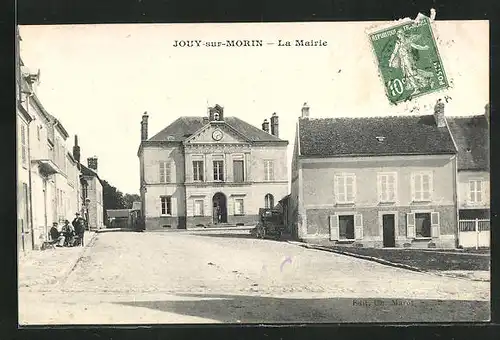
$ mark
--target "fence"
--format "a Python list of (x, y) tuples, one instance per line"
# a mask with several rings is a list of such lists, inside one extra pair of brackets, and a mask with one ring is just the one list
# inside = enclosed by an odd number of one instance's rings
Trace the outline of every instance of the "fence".
[(469, 248), (490, 247), (490, 219), (476, 219), (474, 220), (459, 220), (459, 245), (465, 248)]

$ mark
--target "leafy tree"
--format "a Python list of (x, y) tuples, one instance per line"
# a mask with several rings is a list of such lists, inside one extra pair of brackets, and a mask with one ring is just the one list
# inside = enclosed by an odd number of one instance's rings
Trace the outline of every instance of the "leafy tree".
[(110, 209), (125, 209), (125, 203), (123, 193), (115, 187), (110, 184), (105, 180), (102, 181), (103, 187), (103, 207), (105, 210)]
[(123, 196), (123, 197), (125, 205), (125, 208), (130, 209), (132, 208), (134, 200), (135, 201), (140, 201), (140, 196), (136, 194), (128, 194), (128, 193)]

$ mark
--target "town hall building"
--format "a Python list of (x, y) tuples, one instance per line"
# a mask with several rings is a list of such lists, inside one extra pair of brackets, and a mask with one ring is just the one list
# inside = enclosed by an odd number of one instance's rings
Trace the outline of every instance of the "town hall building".
[(208, 114), (204, 117), (184, 116), (178, 118), (168, 126), (152, 137), (148, 139), (148, 113), (143, 114), (141, 125), (141, 142), (138, 152), (140, 163), (140, 191), (145, 230), (173, 229), (233, 225), (251, 225), (257, 223), (259, 208), (273, 207), (288, 193), (287, 172), (287, 151), (288, 141), (279, 138), (279, 123), (277, 114), (272, 115), (269, 122), (265, 120), (260, 129), (236, 117), (225, 117), (223, 107), (216, 105), (208, 109)]

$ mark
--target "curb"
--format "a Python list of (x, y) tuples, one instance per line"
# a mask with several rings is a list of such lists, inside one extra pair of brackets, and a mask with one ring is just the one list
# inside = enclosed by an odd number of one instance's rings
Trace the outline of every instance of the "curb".
[(83, 258), (84, 254), (88, 252), (88, 251), (95, 241), (97, 233), (98, 232), (94, 232), (94, 233), (90, 239), (85, 243), (85, 245), (82, 250), (78, 255), (76, 260), (69, 268), (62, 271), (62, 276), (61, 274), (60, 279), (56, 279), (55, 283), (65, 281), (81, 260)]
[(327, 251), (335, 253), (353, 257), (378, 263), (390, 266), (417, 272), (428, 272), (419, 268), (403, 264), (396, 263), (378, 258), (370, 256), (357, 254), (353, 253), (325, 247), (314, 245), (300, 245), (306, 248)]
[(490, 280), (481, 279), (446, 273), (440, 273), (442, 272), (424, 270), (419, 268), (403, 264), (396, 263), (378, 258), (370, 256), (357, 254), (336, 249), (333, 249), (317, 245), (310, 244), (298, 242), (288, 242), (291, 244), (297, 245), (308, 249), (312, 249), (330, 252), (353, 257), (361, 259), (379, 263), (385, 265), (413, 271), (423, 273), (444, 277), (448, 277), (470, 281), (485, 282), (490, 282)]

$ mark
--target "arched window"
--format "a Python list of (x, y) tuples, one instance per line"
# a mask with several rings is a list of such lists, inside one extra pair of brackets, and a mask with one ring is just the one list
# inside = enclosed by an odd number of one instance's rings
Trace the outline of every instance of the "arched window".
[(274, 198), (272, 194), (266, 194), (265, 197), (265, 208), (269, 209), (274, 207)]

